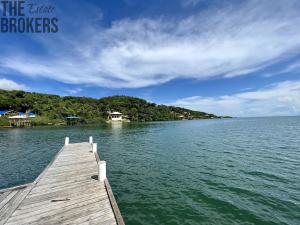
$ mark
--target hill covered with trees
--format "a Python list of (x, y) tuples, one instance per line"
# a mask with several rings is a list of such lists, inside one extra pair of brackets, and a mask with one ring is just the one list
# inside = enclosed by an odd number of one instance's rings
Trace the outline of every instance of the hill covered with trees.
[[(8, 91), (0, 90), (0, 110), (11, 110), (19, 112), (24, 112), (28, 111), (36, 113), (39, 116), (33, 120), (36, 125), (41, 125), (62, 123), (67, 116), (74, 115), (81, 117), (84, 123), (89, 123), (102, 122), (106, 120), (110, 111), (118, 111), (128, 116), (129, 121), (162, 121), (184, 119), (198, 119), (219, 118), (219, 117), (208, 113), (190, 110), (178, 107), (162, 105), (158, 105), (139, 98), (124, 96), (114, 96), (97, 99), (84, 97), (75, 97), (67, 96), (63, 97), (56, 95), (43, 94), (20, 91)], [(5, 118), (1, 117), (2, 125), (3, 125)]]

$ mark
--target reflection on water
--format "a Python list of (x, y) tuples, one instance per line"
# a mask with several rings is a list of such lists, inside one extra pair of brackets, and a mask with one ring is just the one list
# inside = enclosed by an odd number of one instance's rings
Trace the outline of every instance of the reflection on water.
[(111, 121), (110, 126), (112, 130), (112, 133), (115, 135), (117, 135), (121, 133), (121, 130), (123, 126), (123, 123), (121, 122), (112, 122)]

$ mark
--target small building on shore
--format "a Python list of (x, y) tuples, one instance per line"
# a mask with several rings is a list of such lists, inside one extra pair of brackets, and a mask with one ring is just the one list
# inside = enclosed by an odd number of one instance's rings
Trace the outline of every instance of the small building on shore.
[(180, 115), (177, 117), (181, 120), (185, 120), (185, 116), (184, 115)]
[(76, 125), (81, 123), (81, 117), (73, 115), (70, 115), (66, 117), (66, 121), (67, 125)]
[(113, 122), (130, 122), (130, 121), (127, 115), (124, 115), (123, 113), (115, 111), (114, 112), (108, 111), (108, 116), (107, 121), (108, 123)]
[(13, 114), (9, 111), (6, 111), (8, 112), (4, 115), (12, 115), (8, 117), (9, 121), (10, 127), (30, 127), (31, 125), (31, 119), (36, 118), (36, 114), (32, 112), (28, 112), (24, 113), (23, 112), (19, 112), (15, 115)]
[(110, 115), (111, 122), (112, 121), (122, 121), (123, 119), (122, 115), (124, 115), (122, 113), (118, 112), (112, 112)]
[(8, 117), (10, 125), (10, 127), (30, 127), (31, 125), (30, 119), (29, 116), (25, 115), (16, 115)]

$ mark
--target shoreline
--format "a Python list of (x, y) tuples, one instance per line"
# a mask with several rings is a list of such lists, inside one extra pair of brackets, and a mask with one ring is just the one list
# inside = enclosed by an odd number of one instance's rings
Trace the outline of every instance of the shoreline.
[(206, 118), (187, 120), (166, 120), (148, 121), (129, 121), (131, 122), (125, 121), (121, 121), (117, 122), (107, 121), (103, 122), (103, 121), (96, 123), (95, 122), (78, 124), (72, 125), (62, 124), (58, 124), (40, 125), (36, 125), (25, 127), (6, 126), (0, 126), (0, 129), (17, 129), (15, 128), (23, 129), (27, 129), (39, 127), (69, 127), (88, 126), (95, 126), (113, 124), (121, 124), (126, 123), (124, 124), (133, 123), (144, 123), (163, 122), (169, 122), (186, 121), (190, 121), (209, 120), (213, 120), (218, 119), (216, 120), (225, 119), (233, 119), (234, 117), (221, 117), (217, 118)]

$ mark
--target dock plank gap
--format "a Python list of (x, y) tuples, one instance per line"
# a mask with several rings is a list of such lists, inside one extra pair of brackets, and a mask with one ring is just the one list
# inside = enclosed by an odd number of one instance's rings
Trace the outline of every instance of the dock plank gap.
[(0, 225), (63, 225), (70, 224), (74, 225), (81, 224), (91, 225), (95, 224), (100, 225), (125, 225), (124, 221), (121, 214), (106, 175), (106, 162), (100, 159), (97, 149), (97, 144), (93, 142), (93, 138), (89, 136), (89, 141), (82, 143), (70, 143), (69, 138), (65, 137), (65, 144), (46, 168), (36, 179), (33, 183), (0, 190)]

